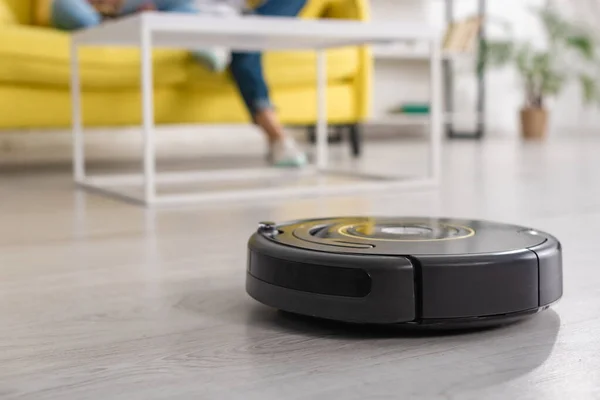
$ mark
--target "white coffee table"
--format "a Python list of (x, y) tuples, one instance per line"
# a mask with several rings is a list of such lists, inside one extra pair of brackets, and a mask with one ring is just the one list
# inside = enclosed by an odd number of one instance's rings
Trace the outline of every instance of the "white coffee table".
[[(149, 12), (103, 24), (93, 28), (74, 33), (72, 38), (71, 57), (72, 62), (73, 158), (74, 181), (79, 186), (103, 194), (147, 205), (171, 205), (209, 200), (214, 201), (267, 198), (334, 193), (351, 193), (364, 190), (399, 188), (432, 187), (437, 185), (440, 169), (442, 120), (441, 99), (441, 55), (439, 39), (433, 31), (422, 25), (383, 24), (343, 20), (304, 20), (293, 18), (247, 17), (231, 20), (207, 16)], [(317, 51), (317, 98), (318, 112), (316, 165), (300, 173), (329, 174), (342, 173), (354, 175), (361, 180), (351, 184), (335, 185), (318, 184), (298, 187), (277, 187), (236, 190), (196, 192), (162, 195), (158, 193), (158, 185), (181, 184), (196, 182), (246, 181), (287, 174), (291, 172), (269, 168), (217, 171), (189, 171), (173, 173), (156, 173), (155, 131), (153, 101), (153, 89), (152, 50), (154, 46), (189, 49), (218, 46), (243, 51), (310, 49)], [(409, 179), (335, 170), (328, 167), (326, 91), (326, 60), (324, 50), (337, 47), (408, 41), (425, 41), (431, 43), (430, 83), (431, 100), (428, 171), (426, 175)], [(81, 87), (78, 56), (80, 46), (100, 46), (104, 45), (141, 48), (141, 68), (143, 156), (143, 172), (138, 175), (127, 174), (92, 176), (86, 174), (85, 165), (84, 138), (81, 110)], [(139, 187), (139, 194), (130, 190)]]

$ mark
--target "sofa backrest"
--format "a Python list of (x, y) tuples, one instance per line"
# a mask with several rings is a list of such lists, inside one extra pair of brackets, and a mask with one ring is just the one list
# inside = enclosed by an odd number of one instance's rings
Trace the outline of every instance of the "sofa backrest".
[(370, 12), (369, 7), (369, 0), (309, 0), (302, 12), (301, 16), (305, 18), (323, 18), (346, 19), (368, 20)]
[[(305, 8), (302, 13), (304, 18), (317, 18), (325, 16), (336, 18), (341, 16), (337, 15), (340, 9), (355, 8), (359, 8), (364, 7), (368, 0), (309, 0)], [(27, 24), (32, 23), (33, 9), (33, 5), (36, 0), (0, 0), (6, 3), (13, 10), (16, 17), (20, 23)], [(340, 14), (345, 14), (348, 12), (344, 12)]]
[(34, 0), (0, 0), (6, 3), (13, 11), (16, 17), (20, 23), (30, 23), (32, 14), (31, 16), (32, 11), (31, 6)]
[(300, 16), (303, 18), (313, 19), (320, 18), (324, 13), (328, 6), (331, 0), (308, 0), (307, 3), (303, 9)]

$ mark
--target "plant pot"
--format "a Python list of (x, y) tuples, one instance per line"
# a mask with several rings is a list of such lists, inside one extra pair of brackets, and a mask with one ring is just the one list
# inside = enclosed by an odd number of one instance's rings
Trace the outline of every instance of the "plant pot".
[(526, 139), (544, 139), (547, 133), (548, 119), (548, 113), (546, 109), (534, 107), (523, 107), (520, 112), (521, 120), (521, 128), (522, 136)]

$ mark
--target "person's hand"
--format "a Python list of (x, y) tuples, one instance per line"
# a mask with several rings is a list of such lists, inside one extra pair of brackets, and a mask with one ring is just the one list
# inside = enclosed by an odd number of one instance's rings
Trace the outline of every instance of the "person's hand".
[(105, 16), (113, 16), (117, 15), (121, 7), (123, 0), (88, 0), (91, 5), (101, 14)]
[(149, 1), (145, 3), (138, 9), (139, 12), (150, 11), (154, 11), (157, 9), (155, 5), (152, 1)]

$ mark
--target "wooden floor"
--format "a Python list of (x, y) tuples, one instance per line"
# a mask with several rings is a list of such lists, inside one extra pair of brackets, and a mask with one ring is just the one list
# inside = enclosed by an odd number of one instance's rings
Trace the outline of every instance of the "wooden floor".
[[(9, 399), (321, 399), (600, 399), (600, 140), (567, 138), (540, 145), (501, 141), (449, 143), (444, 152), (444, 183), (438, 192), (367, 194), (351, 198), (306, 199), (272, 204), (226, 204), (153, 211), (73, 191), (67, 170), (6, 171), (0, 175), (0, 399)], [(554, 233), (564, 245), (565, 297), (555, 308), (523, 323), (491, 331), (440, 336), (414, 336), (387, 329), (361, 329), (291, 317), (255, 303), (244, 292), (246, 241), (260, 219), (284, 220), (305, 217), (360, 213), (410, 215), (440, 215), (483, 218), (529, 225)], [(394, 151), (402, 158), (402, 146)]]

